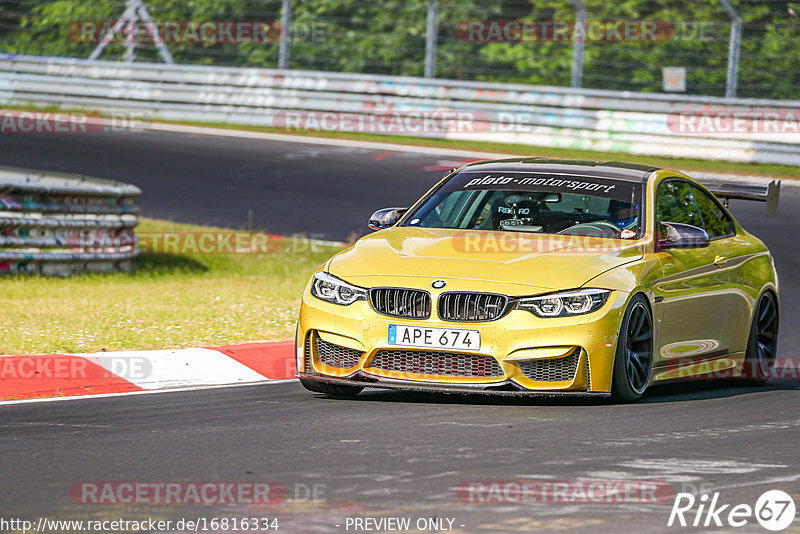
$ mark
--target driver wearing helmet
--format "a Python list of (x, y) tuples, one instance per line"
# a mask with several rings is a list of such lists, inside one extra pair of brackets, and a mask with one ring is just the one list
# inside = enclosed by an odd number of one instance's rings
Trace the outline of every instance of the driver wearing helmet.
[(609, 206), (609, 221), (621, 228), (624, 228), (632, 223), (636, 221), (639, 206), (624, 202), (613, 200)]

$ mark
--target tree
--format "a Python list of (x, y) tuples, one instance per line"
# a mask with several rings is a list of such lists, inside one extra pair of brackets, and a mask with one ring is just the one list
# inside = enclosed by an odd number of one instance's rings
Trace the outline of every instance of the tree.
[[(717, 0), (583, 0), (590, 21), (638, 21), (657, 24), (657, 39), (607, 37), (585, 41), (584, 88), (661, 92), (663, 66), (683, 66), (687, 72), (687, 94), (723, 95), (725, 90), (730, 22)], [(424, 74), (427, 0), (294, 0), (290, 68), (415, 76)], [(574, 24), (575, 10), (570, 0), (439, 0), (440, 13), (437, 53), (437, 76), (444, 78), (568, 86), (574, 45), (572, 38), (478, 39), (463, 30), (472, 22), (485, 24), (524, 21), (546, 24)], [(737, 0), (735, 6), (743, 20), (738, 97), (797, 98), (800, 93), (800, 69), (796, 68), (800, 54), (800, 1)], [(281, 0), (145, 0), (153, 19), (160, 21), (267, 21), (275, 27), (269, 42), (169, 42), (169, 49), (178, 63), (277, 67)], [(124, 2), (109, 3), (86, 0), (11, 0), (0, 3), (8, 23), (0, 32), (0, 50), (13, 53), (51, 56), (88, 57), (96, 43), (77, 40), (74, 26), (81, 21), (113, 21), (122, 13)], [(154, 46), (149, 43), (137, 44), (138, 61), (160, 61)], [(126, 49), (120, 42), (108, 46), (101, 59), (119, 60)]]

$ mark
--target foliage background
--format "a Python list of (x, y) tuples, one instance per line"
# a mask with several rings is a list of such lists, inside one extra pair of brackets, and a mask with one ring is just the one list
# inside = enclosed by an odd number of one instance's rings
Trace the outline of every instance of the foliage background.
[[(724, 95), (730, 21), (717, 0), (583, 0), (590, 19), (664, 20), (682, 29), (678, 38), (657, 42), (586, 42), (583, 87), (591, 88), (656, 92), (662, 91), (662, 66), (684, 66), (687, 70), (687, 94)], [(427, 0), (294, 0), (290, 68), (418, 76), (423, 74), (424, 65)], [(473, 20), (574, 20), (574, 9), (568, 0), (439, 0), (439, 30), (437, 46), (437, 78), (514, 82), (561, 86), (569, 84), (572, 53), (572, 42), (477, 43), (464, 41), (457, 32), (458, 23)], [(800, 2), (784, 0), (732, 0), (744, 23), (737, 97), (800, 99)], [(0, 0), (0, 52), (55, 56), (88, 57), (95, 45), (69, 39), (69, 24), (80, 21), (115, 20), (125, 9), (125, 0), (99, 2), (88, 0)], [(145, 0), (151, 15), (155, 20), (234, 21), (277, 21), (281, 16), (280, 0)], [(169, 48), (177, 62), (262, 67), (277, 67), (279, 46), (275, 43), (170, 43)], [(138, 61), (160, 61), (152, 45), (140, 44), (137, 48)], [(120, 59), (125, 47), (115, 43), (104, 52), (103, 59)]]

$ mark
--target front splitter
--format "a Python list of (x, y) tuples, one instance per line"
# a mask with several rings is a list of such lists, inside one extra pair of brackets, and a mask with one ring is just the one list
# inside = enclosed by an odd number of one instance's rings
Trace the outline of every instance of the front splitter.
[(494, 389), (474, 386), (463, 386), (439, 383), (433, 384), (424, 382), (404, 381), (397, 381), (387, 382), (378, 380), (372, 381), (330, 377), (316, 374), (296, 373), (298, 378), (338, 385), (369, 388), (453, 394), (472, 394), (515, 397), (561, 398), (566, 397), (605, 398), (610, 397), (611, 393), (603, 392), (571, 391), (517, 390)]

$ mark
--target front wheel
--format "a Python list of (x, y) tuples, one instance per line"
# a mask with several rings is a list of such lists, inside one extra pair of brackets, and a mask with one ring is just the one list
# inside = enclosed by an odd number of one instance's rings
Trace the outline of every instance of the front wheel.
[(759, 299), (753, 316), (744, 364), (743, 375), (747, 380), (747, 385), (762, 385), (766, 383), (774, 367), (777, 353), (777, 343), (779, 323), (779, 314), (777, 301), (773, 293), (767, 291)]
[(639, 399), (648, 387), (653, 367), (653, 325), (652, 314), (647, 299), (640, 294), (633, 297), (626, 310), (620, 326), (612, 380), (612, 397), (618, 402), (631, 402)]
[(301, 377), (300, 382), (307, 390), (317, 393), (322, 393), (334, 396), (343, 397), (350, 397), (358, 395), (363, 389), (363, 387), (342, 385), (336, 384), (331, 384), (314, 380), (302, 379)]

